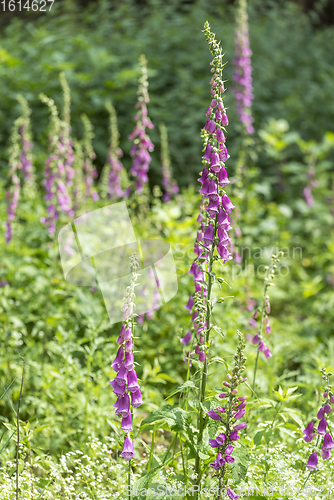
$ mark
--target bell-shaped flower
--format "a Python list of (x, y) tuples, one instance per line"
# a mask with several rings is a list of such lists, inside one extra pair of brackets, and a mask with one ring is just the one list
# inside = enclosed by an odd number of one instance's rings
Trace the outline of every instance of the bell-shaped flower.
[(134, 457), (133, 447), (133, 443), (131, 439), (129, 434), (128, 434), (124, 442), (123, 449), (121, 455), (124, 459), (129, 461), (130, 460)]
[(311, 471), (313, 471), (317, 469), (318, 457), (316, 452), (313, 452), (310, 456), (308, 460), (308, 463), (306, 464), (306, 468)]

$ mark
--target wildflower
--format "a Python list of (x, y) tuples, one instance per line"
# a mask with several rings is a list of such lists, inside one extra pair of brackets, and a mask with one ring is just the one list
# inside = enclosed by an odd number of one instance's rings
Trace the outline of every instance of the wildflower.
[(130, 460), (134, 457), (133, 444), (133, 443), (130, 437), (130, 434), (128, 434), (124, 442), (123, 449), (121, 455), (125, 460)]
[(41, 218), (41, 222), (47, 226), (49, 234), (54, 234), (56, 229), (56, 222), (59, 218), (60, 213), (64, 213), (69, 216), (74, 216), (73, 206), (67, 187), (70, 183), (68, 177), (71, 177), (72, 173), (66, 173), (65, 167), (67, 150), (63, 143), (65, 137), (68, 133), (68, 124), (59, 119), (58, 111), (53, 100), (40, 93), (40, 98), (49, 108), (51, 115), (50, 132), (49, 136), (50, 146), (50, 153), (45, 163), (44, 178), (44, 185), (46, 189), (46, 193), (45, 198), (48, 203), (47, 210), (47, 217)]
[(111, 201), (122, 197), (124, 193), (122, 186), (122, 184), (128, 184), (127, 175), (122, 163), (119, 159), (123, 157), (123, 152), (119, 146), (119, 133), (117, 123), (117, 116), (115, 108), (108, 102), (106, 106), (110, 116), (109, 120), (110, 142), (108, 152), (107, 161), (103, 168), (99, 183), (102, 197), (108, 196)]
[(325, 407), (321, 407), (319, 411), (318, 412), (317, 417), (320, 421), (321, 420), (324, 418), (325, 412)]
[(327, 432), (324, 437), (324, 439), (322, 449), (325, 450), (330, 450), (334, 448), (333, 440), (331, 435)]
[(211, 410), (207, 412), (207, 415), (214, 420), (216, 420), (217, 421), (222, 419), (222, 417), (215, 412), (216, 411)]
[(250, 50), (249, 40), (247, 6), (247, 0), (239, 0), (238, 7), (236, 13), (235, 46), (235, 53), (233, 61), (234, 67), (234, 80), (235, 84), (233, 89), (236, 100), (237, 111), (241, 122), (244, 126), (246, 131), (250, 134), (254, 132), (253, 124), (253, 118), (251, 112), (251, 108), (253, 97), (251, 71), (252, 73), (251, 58), (252, 51)]
[(134, 146), (130, 153), (133, 159), (131, 169), (131, 173), (136, 181), (136, 191), (140, 193), (143, 189), (143, 185), (148, 182), (148, 178), (147, 173), (149, 169), (149, 165), (151, 160), (150, 152), (154, 151), (154, 146), (146, 132), (146, 127), (152, 129), (153, 125), (147, 114), (147, 104), (149, 101), (147, 72), (147, 62), (145, 56), (141, 55), (139, 59), (139, 63), (141, 68), (141, 78), (139, 79), (138, 100), (135, 107), (139, 109), (135, 117), (137, 121), (136, 126), (132, 133), (129, 135), (129, 139), (134, 141)]
[(315, 471), (317, 469), (318, 457), (316, 452), (313, 452), (310, 456), (308, 460), (308, 463), (306, 464), (306, 468), (311, 471)]
[(99, 196), (93, 185), (94, 181), (98, 174), (96, 169), (93, 164), (93, 160), (97, 157), (93, 149), (92, 142), (94, 135), (92, 125), (86, 114), (82, 114), (81, 117), (84, 127), (84, 135), (82, 143), (83, 145), (84, 160), (83, 164), (84, 172), (84, 180), (86, 188), (85, 193), (85, 197), (87, 200), (89, 196), (95, 201), (99, 200)]
[(227, 489), (227, 493), (230, 499), (233, 500), (237, 500), (239, 497), (239, 495), (235, 494), (235, 493), (229, 486)]
[(327, 424), (327, 420), (324, 418), (321, 420), (320, 420), (317, 431), (319, 435), (325, 435), (326, 431)]

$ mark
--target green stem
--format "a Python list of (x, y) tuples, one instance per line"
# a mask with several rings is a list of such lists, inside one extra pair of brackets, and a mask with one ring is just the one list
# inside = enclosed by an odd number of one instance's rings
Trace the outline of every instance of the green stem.
[(163, 463), (164, 465), (167, 458), (169, 452), (171, 448), (176, 440), (178, 436), (178, 433), (176, 433), (171, 442), (167, 450), (163, 459)]
[(131, 490), (131, 459), (129, 460), (128, 469), (128, 498), (131, 499), (131, 493), (130, 488)]
[[(198, 428), (197, 451), (195, 463), (195, 474), (196, 476), (195, 485), (199, 486), (201, 480), (200, 467), (200, 458), (198, 454), (198, 450), (203, 438), (204, 424), (203, 403), (205, 398), (208, 364), (206, 355), (203, 365), (201, 385), (200, 396), (200, 405), (198, 421)], [(211, 305), (212, 276), (213, 260), (215, 245), (215, 239), (217, 231), (217, 216), (215, 222), (214, 237), (209, 257), (208, 286), (208, 291), (206, 305), (206, 320), (205, 341), (205, 345), (208, 346), (210, 334)], [(198, 500), (198, 490), (195, 494), (195, 500)]]
[(154, 427), (152, 437), (151, 445), (150, 450), (150, 455), (149, 459), (147, 472), (151, 471), (150, 470), (153, 454), (154, 448), (155, 434), (156, 430), (154, 425)]
[(255, 390), (255, 386), (256, 378), (257, 368), (259, 356), (259, 352), (257, 349), (257, 354), (255, 363), (254, 368), (253, 380), (252, 389), (253, 393)]

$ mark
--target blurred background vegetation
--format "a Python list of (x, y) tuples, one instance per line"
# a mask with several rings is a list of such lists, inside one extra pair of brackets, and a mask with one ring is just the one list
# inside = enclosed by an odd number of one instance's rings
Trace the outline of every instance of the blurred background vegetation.
[[(171, 154), (178, 182), (183, 186), (194, 183), (198, 172), (201, 142), (199, 133), (206, 108), (209, 85), (208, 66), (210, 59), (201, 31), (204, 19), (208, 19), (223, 45), (227, 63), (225, 73), (227, 90), (232, 88), (233, 31), (234, 27), (233, 2), (224, 0), (169, 1), (157, 0), (129, 0), (82, 2), (56, 0), (51, 11), (43, 15), (30, 12), (23, 15), (1, 14), (2, 34), (0, 44), (0, 122), (1, 168), (6, 170), (6, 147), (12, 122), (18, 113), (15, 96), (19, 91), (27, 98), (33, 110), (33, 129), (37, 142), (45, 146), (48, 113), (37, 97), (40, 91), (52, 96), (58, 105), (62, 97), (58, 76), (60, 71), (65, 70), (72, 92), (72, 122), (74, 135), (81, 135), (80, 113), (86, 113), (93, 123), (96, 135), (94, 145), (97, 155), (96, 164), (100, 170), (107, 154), (108, 122), (105, 101), (110, 99), (118, 112), (121, 137), (121, 148), (127, 153), (131, 147), (127, 137), (131, 130), (139, 69), (137, 63), (139, 54), (145, 53), (148, 58), (151, 101), (149, 111), (154, 123), (165, 122), (169, 132)], [(329, 50), (334, 36), (333, 15), (333, 2), (301, 2), (261, 0), (251, 0), (249, 4), (250, 28), (250, 41), (253, 54), (254, 106), (255, 128), (259, 130), (264, 127), (270, 117), (286, 119), (293, 130), (298, 130), (305, 140), (321, 138), (323, 132), (331, 129), (334, 113), (334, 52)], [(239, 126), (232, 92), (226, 92), (226, 104), (229, 108), (230, 124), (228, 141), (230, 150), (235, 155), (237, 151)], [(159, 159), (154, 157), (151, 167), (151, 185), (161, 183)], [(153, 144), (159, 145), (158, 126), (152, 132)], [(269, 167), (262, 162), (261, 167), (265, 173)], [(129, 166), (128, 154), (124, 163)]]

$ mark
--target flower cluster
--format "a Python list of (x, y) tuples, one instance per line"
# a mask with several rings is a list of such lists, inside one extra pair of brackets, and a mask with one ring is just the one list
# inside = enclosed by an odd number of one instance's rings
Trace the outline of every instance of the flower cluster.
[(133, 346), (135, 319), (134, 309), (135, 307), (135, 288), (138, 276), (137, 272), (138, 266), (137, 255), (132, 253), (131, 258), (131, 281), (129, 286), (123, 299), (124, 304), (122, 308), (124, 321), (118, 338), (116, 343), (120, 346), (114, 360), (112, 366), (117, 374), (114, 380), (110, 382), (117, 397), (117, 401), (114, 405), (116, 414), (122, 417), (121, 429), (128, 434), (124, 442), (122, 457), (129, 461), (134, 455), (133, 450), (133, 444), (129, 433), (133, 430), (132, 423), (132, 409), (140, 406), (143, 402), (134, 363)]
[(40, 100), (48, 106), (51, 114), (51, 118), (49, 139), (50, 145), (50, 153), (45, 163), (44, 178), (44, 185), (46, 189), (46, 193), (45, 198), (47, 202), (47, 217), (41, 218), (41, 222), (47, 226), (50, 234), (54, 234), (56, 229), (56, 222), (59, 218), (59, 213), (62, 212), (72, 217), (74, 213), (72, 206), (72, 202), (67, 187), (70, 183), (70, 178), (74, 176), (74, 171), (70, 170), (66, 171), (67, 149), (64, 145), (64, 139), (68, 132), (68, 124), (60, 119), (54, 101), (43, 94), (40, 94)]
[(12, 237), (12, 224), (15, 218), (21, 187), (21, 183), (19, 171), (22, 171), (25, 184), (31, 189), (33, 178), (33, 171), (31, 151), (32, 147), (30, 125), (30, 117), (31, 111), (26, 100), (21, 95), (17, 95), (17, 99), (20, 103), (22, 107), (22, 115), (15, 120), (10, 138), (11, 144), (9, 152), (9, 160), (10, 170), (8, 174), (11, 178), (11, 186), (6, 193), (7, 209), (6, 236), (6, 242), (9, 243)]
[(99, 196), (93, 185), (94, 181), (98, 174), (96, 169), (93, 164), (93, 160), (97, 157), (93, 149), (92, 142), (94, 135), (92, 125), (86, 114), (82, 114), (81, 117), (84, 127), (84, 136), (82, 141), (83, 151), (83, 160), (84, 180), (86, 188), (85, 193), (85, 199), (88, 199), (90, 197), (95, 201), (99, 200)]
[(153, 125), (147, 114), (147, 104), (149, 101), (147, 72), (147, 61), (144, 55), (141, 55), (139, 59), (142, 74), (139, 81), (138, 100), (135, 107), (138, 111), (134, 118), (136, 125), (129, 137), (134, 143), (130, 153), (133, 159), (131, 169), (131, 173), (136, 181), (136, 191), (140, 193), (143, 189), (143, 184), (148, 183), (148, 178), (147, 174), (151, 160), (151, 155), (148, 153), (154, 151), (154, 146), (146, 132), (146, 127), (152, 129)]
[(74, 175), (75, 175), (74, 168), (72, 167), (74, 160), (73, 142), (71, 136), (70, 113), (70, 107), (71, 101), (70, 90), (64, 72), (60, 73), (60, 82), (62, 87), (63, 93), (64, 104), (63, 109), (63, 125), (61, 133), (59, 139), (62, 146), (63, 151), (64, 163), (66, 174), (66, 185), (72, 188)]
[(265, 344), (263, 337), (263, 327), (265, 324), (265, 330), (266, 334), (271, 334), (271, 327), (269, 319), (269, 315), (271, 311), (269, 292), (269, 287), (274, 287), (275, 276), (277, 269), (277, 264), (282, 256), (282, 252), (278, 252), (277, 255), (272, 255), (270, 266), (266, 266), (266, 276), (264, 280), (263, 301), (261, 307), (257, 307), (250, 321), (251, 326), (257, 326), (258, 324), (257, 320), (259, 320), (259, 325), (257, 333), (253, 336), (247, 334), (247, 338), (254, 344), (258, 346), (258, 351), (263, 353), (266, 358), (270, 358), (272, 354), (268, 347)]
[[(210, 410), (207, 414), (210, 418), (221, 423), (223, 427), (219, 432), (215, 439), (209, 439), (209, 443), (212, 448), (218, 451), (216, 458), (210, 465), (214, 470), (219, 471), (219, 490), (226, 472), (227, 464), (233, 464), (235, 460), (232, 455), (236, 442), (240, 437), (239, 432), (247, 427), (247, 422), (236, 423), (244, 417), (246, 412), (247, 398), (244, 396), (238, 396), (238, 386), (248, 379), (241, 376), (245, 368), (244, 364), (247, 358), (244, 355), (245, 343), (242, 335), (238, 330), (238, 347), (235, 356), (235, 362), (231, 373), (227, 373), (227, 380), (223, 382), (225, 392), (222, 393), (218, 396), (224, 401), (223, 406), (219, 406), (214, 410)], [(230, 498), (238, 498), (231, 489)]]
[(303, 431), (305, 442), (310, 443), (317, 434), (317, 441), (315, 447), (308, 460), (306, 467), (310, 472), (317, 470), (318, 454), (321, 450), (322, 459), (325, 460), (330, 458), (332, 454), (331, 450), (333, 450), (334, 446), (332, 437), (326, 417), (331, 413), (331, 404), (334, 404), (334, 396), (332, 390), (332, 385), (329, 384), (329, 379), (332, 374), (331, 372), (327, 373), (325, 369), (322, 369), (322, 378), (326, 381), (323, 396), (323, 403), (317, 414), (317, 419), (319, 422), (316, 430), (314, 429), (316, 421), (312, 420)]
[(162, 196), (163, 201), (169, 201), (173, 195), (179, 192), (179, 188), (177, 183), (172, 177), (169, 152), (168, 149), (168, 137), (167, 130), (166, 126), (161, 122), (159, 126), (160, 131), (161, 143), (161, 153), (162, 175), (162, 184), (165, 191), (163, 198)]
[(120, 135), (118, 130), (117, 121), (117, 116), (115, 108), (108, 102), (106, 106), (109, 112), (110, 118), (110, 123), (109, 127), (110, 131), (110, 146), (109, 146), (107, 162), (103, 169), (100, 183), (103, 197), (107, 195), (111, 201), (123, 196), (122, 181), (122, 172), (124, 168), (120, 160), (123, 155), (123, 151), (119, 148), (119, 139)]
[(236, 13), (235, 46), (235, 53), (233, 61), (234, 67), (234, 78), (235, 86), (234, 90), (235, 94), (237, 110), (241, 122), (245, 127), (246, 131), (249, 133), (254, 133), (254, 128), (252, 124), (254, 120), (251, 113), (251, 107), (253, 98), (252, 79), (251, 74), (252, 70), (251, 61), (251, 56), (252, 52), (250, 48), (249, 39), (247, 5), (247, 0), (239, 0), (239, 4)]
[[(200, 192), (202, 194), (201, 211), (197, 220), (200, 224), (194, 250), (197, 256), (191, 267), (190, 272), (194, 278), (196, 292), (200, 292), (203, 298), (211, 299), (203, 283), (203, 273), (206, 266), (209, 273), (210, 291), (212, 283), (211, 278), (212, 264), (216, 257), (214, 253), (216, 248), (220, 259), (225, 262), (232, 258), (228, 248), (230, 241), (228, 232), (231, 228), (229, 221), (229, 216), (234, 207), (224, 189), (230, 182), (226, 171), (225, 164), (229, 156), (225, 143), (225, 128), (228, 124), (228, 119), (225, 109), (222, 95), (225, 91), (222, 76), (223, 65), (222, 60), (222, 50), (214, 35), (210, 30), (209, 23), (205, 23), (204, 30), (211, 52), (214, 57), (212, 63), (211, 94), (212, 98), (206, 113), (207, 119), (202, 136), (204, 143), (204, 154), (202, 158), (203, 168), (199, 180), (202, 185)], [(194, 303), (194, 298), (190, 297), (187, 307), (190, 311)], [(205, 329), (210, 329), (210, 324), (204, 325)], [(196, 309), (192, 319), (196, 318)], [(188, 334), (187, 340), (191, 338)]]

